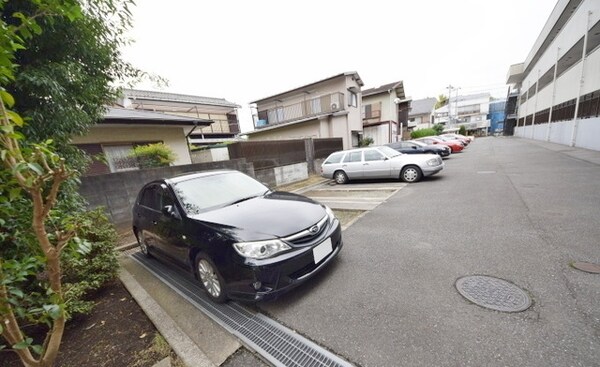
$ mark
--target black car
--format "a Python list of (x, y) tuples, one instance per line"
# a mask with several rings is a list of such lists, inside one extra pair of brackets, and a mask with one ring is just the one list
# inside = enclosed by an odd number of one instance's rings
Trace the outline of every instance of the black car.
[(195, 276), (202, 284), (210, 298), (217, 302), (223, 302), (228, 298), (252, 301), (273, 298), (305, 281), (327, 265), (338, 254), (342, 247), (341, 226), (331, 209), (304, 196), (285, 192), (274, 192), (256, 180), (238, 171), (223, 170), (190, 174), (154, 181), (144, 186), (138, 196), (133, 208), (133, 230), (142, 252), (180, 266)]
[(435, 145), (428, 145), (420, 142), (414, 141), (400, 141), (392, 143), (386, 144), (388, 146), (402, 153), (407, 154), (437, 154), (442, 157), (449, 156), (451, 152), (449, 148)]

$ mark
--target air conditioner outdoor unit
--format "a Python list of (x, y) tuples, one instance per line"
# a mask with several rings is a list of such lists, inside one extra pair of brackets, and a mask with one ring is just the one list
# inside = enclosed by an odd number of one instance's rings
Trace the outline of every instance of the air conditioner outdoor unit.
[(332, 104), (331, 102), (330, 108), (331, 106), (331, 110), (335, 110), (338, 109), (338, 104), (334, 102)]

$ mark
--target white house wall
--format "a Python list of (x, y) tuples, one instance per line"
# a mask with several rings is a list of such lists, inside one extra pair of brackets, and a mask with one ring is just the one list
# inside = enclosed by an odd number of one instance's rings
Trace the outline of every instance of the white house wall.
[(374, 141), (373, 145), (381, 145), (386, 144), (390, 141), (390, 136), (389, 125), (387, 124), (365, 127), (364, 126), (363, 135), (365, 137), (371, 137)]
[(315, 119), (311, 121), (280, 127), (275, 129), (265, 130), (255, 134), (248, 135), (248, 140), (252, 141), (259, 140), (286, 140), (290, 139), (315, 138), (326, 137), (321, 135), (319, 121)]
[(174, 165), (192, 164), (184, 132), (182, 127), (145, 126), (133, 127), (124, 127), (112, 125), (103, 125), (99, 124), (94, 126), (90, 129), (89, 133), (84, 136), (73, 137), (72, 144), (101, 144), (130, 143), (150, 141), (161, 141), (170, 147), (177, 156)]

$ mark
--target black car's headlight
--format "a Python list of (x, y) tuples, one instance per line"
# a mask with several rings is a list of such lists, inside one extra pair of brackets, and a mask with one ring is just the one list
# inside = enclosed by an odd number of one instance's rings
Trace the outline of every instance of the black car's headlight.
[(262, 241), (250, 242), (242, 242), (233, 244), (234, 248), (238, 254), (247, 258), (258, 259), (263, 259), (271, 257), (281, 252), (291, 249), (291, 247), (282, 241), (277, 239)]
[(334, 222), (332, 221), (336, 218), (334, 213), (331, 208), (330, 208), (327, 206), (325, 206), (325, 210), (328, 216), (330, 222)]

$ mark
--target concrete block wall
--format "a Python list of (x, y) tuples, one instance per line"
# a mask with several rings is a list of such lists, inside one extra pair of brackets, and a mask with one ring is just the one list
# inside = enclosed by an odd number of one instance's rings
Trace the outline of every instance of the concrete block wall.
[(220, 169), (232, 169), (241, 171), (251, 176), (256, 177), (252, 163), (248, 163), (243, 159), (185, 165), (148, 169), (82, 177), (82, 183), (79, 191), (89, 203), (89, 207), (94, 208), (104, 206), (109, 217), (118, 230), (130, 229), (131, 223), (131, 210), (139, 191), (143, 185), (151, 181), (184, 173)]

